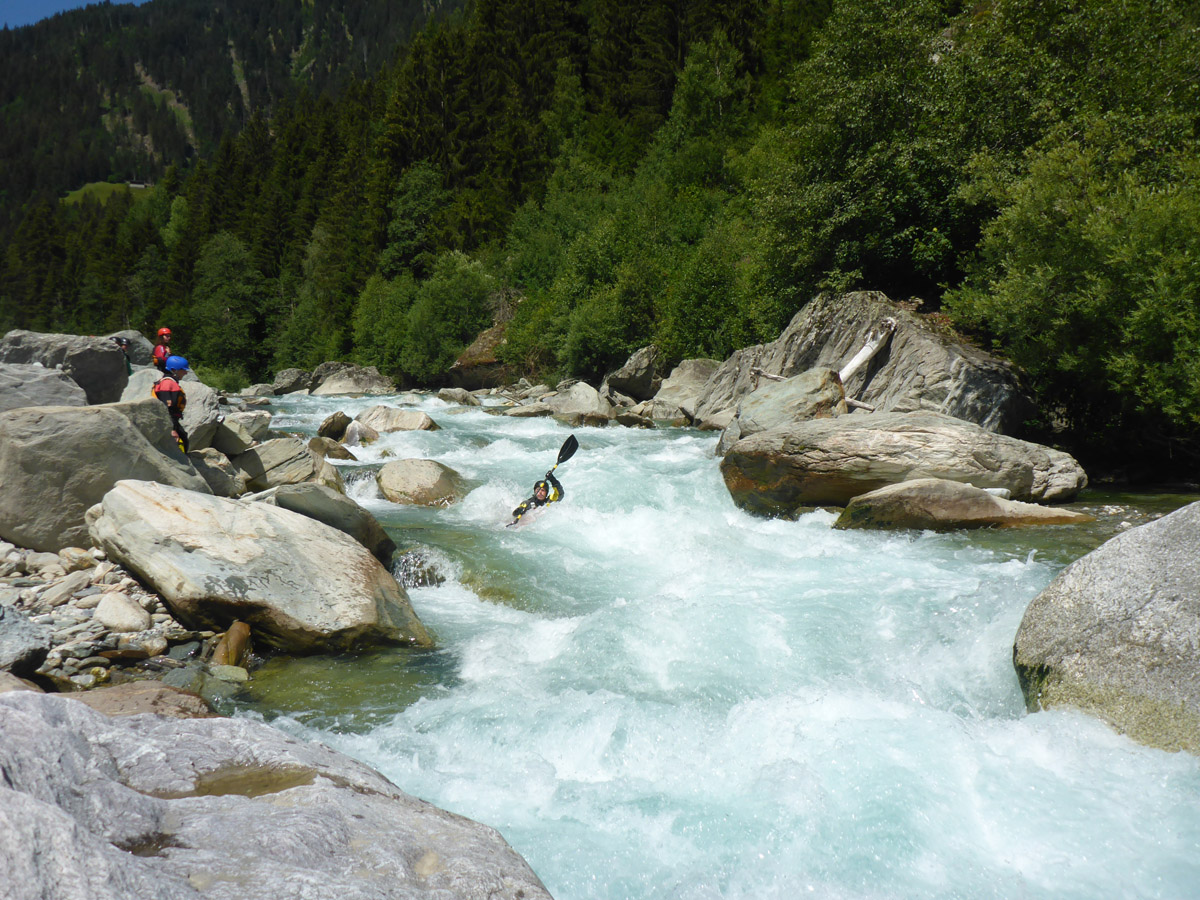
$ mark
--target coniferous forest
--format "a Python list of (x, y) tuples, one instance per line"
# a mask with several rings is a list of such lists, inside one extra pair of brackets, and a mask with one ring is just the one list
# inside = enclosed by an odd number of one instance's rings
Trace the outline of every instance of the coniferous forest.
[(194, 364), (228, 382), (261, 380), (276, 369), (342, 359), (372, 365), (411, 384), (436, 384), (466, 345), (496, 321), (507, 324), (502, 356), (520, 374), (597, 378), (652, 341), (670, 363), (770, 340), (819, 291), (883, 290), (1021, 367), (1041, 410), (1027, 436), (1062, 446), (1106, 472), (1194, 478), (1200, 464), (1200, 7), (1191, 0), (910, 0), (475, 0), (456, 4), (153, 0), (140, 7), (102, 4), (0, 34), (0, 327), (99, 334), (168, 324)]

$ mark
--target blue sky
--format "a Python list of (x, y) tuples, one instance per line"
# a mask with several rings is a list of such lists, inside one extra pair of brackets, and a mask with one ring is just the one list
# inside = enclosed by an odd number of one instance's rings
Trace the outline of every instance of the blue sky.
[[(0, 0), (0, 29), (6, 25), (11, 28), (30, 24), (64, 10), (78, 8), (88, 5), (86, 0), (28, 0)], [(147, 0), (131, 0), (138, 6)]]

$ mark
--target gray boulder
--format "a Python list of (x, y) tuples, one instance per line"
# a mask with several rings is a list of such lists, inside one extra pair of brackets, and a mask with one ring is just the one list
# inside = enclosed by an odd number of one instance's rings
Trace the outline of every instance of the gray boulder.
[(248, 489), (255, 491), (262, 491), (282, 485), (310, 482), (326, 485), (344, 494), (344, 484), (340, 474), (332, 465), (312, 452), (303, 441), (295, 438), (276, 438), (258, 445), (232, 459), (233, 464), (245, 475)]
[(256, 441), (254, 435), (240, 421), (227, 417), (217, 423), (215, 430), (212, 435), (211, 446), (228, 457), (233, 457), (245, 452), (255, 445)]
[(135, 366), (151, 366), (153, 362), (152, 358), (154, 343), (138, 331), (130, 329), (116, 332), (106, 336), (110, 339), (119, 337), (125, 339), (129, 342), (128, 353), (131, 363)]
[(0, 605), (0, 671), (9, 672), (17, 676), (32, 676), (44, 660), (52, 645), (52, 630), (45, 626), (34, 624), (24, 615), (13, 608)]
[(88, 402), (86, 393), (78, 384), (60, 370), (33, 364), (0, 363), (0, 412), (32, 406), (85, 406)]
[(317, 435), (335, 440), (341, 440), (345, 434), (347, 428), (353, 420), (348, 414), (340, 410), (333, 413), (324, 419), (318, 428)]
[(627, 396), (638, 402), (647, 400), (654, 396), (661, 384), (661, 379), (656, 374), (656, 365), (659, 353), (657, 347), (652, 345), (636, 350), (621, 368), (608, 374), (604, 379), (600, 392), (602, 394), (608, 389)]
[(296, 368), (289, 368), (276, 373), (272, 388), (276, 395), (282, 395), (312, 389), (312, 374), (308, 371)]
[(342, 900), (549, 900), (549, 894), (525, 861), (493, 830), (407, 795), (374, 770), (320, 744), (305, 742), (251, 719), (142, 716), (109, 717), (65, 696), (15, 692), (0, 696), (0, 764), (7, 777), (0, 784), (0, 869), (13, 900), (123, 900), (154, 897), (158, 900), (261, 900), (337, 898)]
[(380, 374), (375, 367), (362, 367), (341, 363), (325, 363), (313, 372), (311, 393), (315, 396), (324, 396), (344, 394), (394, 394), (398, 390), (393, 380)]
[[(702, 394), (708, 381), (721, 366), (721, 361), (700, 358), (684, 360), (671, 371), (667, 379), (663, 381), (653, 400), (662, 407), (656, 405), (655, 412), (668, 411), (669, 406), (677, 408), (690, 420), (694, 418), (697, 401)], [(674, 416), (662, 416), (656, 415), (655, 418), (674, 418)]]
[(272, 504), (326, 524), (354, 538), (383, 564), (389, 567), (397, 547), (374, 516), (352, 499), (326, 486), (317, 484), (299, 484), (282, 486), (246, 499)]
[(433, 431), (441, 429), (432, 418), (420, 410), (404, 409), (383, 405), (375, 405), (356, 415), (355, 420), (380, 433), (423, 430)]
[(327, 437), (315, 436), (308, 442), (308, 448), (317, 456), (323, 459), (328, 458), (351, 461), (356, 461), (357, 457), (352, 452), (339, 442)]
[(245, 429), (253, 441), (261, 441), (267, 438), (273, 416), (268, 410), (248, 410), (229, 413), (224, 419), (225, 423), (233, 424)]
[(469, 391), (463, 388), (452, 387), (442, 389), (438, 392), (437, 397), (444, 402), (458, 404), (464, 406), (476, 407), (480, 405), (480, 401)]
[(814, 368), (782, 381), (763, 380), (759, 387), (740, 401), (733, 419), (723, 432), (716, 451), (721, 456), (739, 439), (791, 422), (845, 415), (848, 411), (843, 387), (836, 373), (829, 369)]
[(83, 407), (24, 408), (0, 414), (0, 537), (25, 548), (55, 552), (69, 546), (89, 546), (84, 513), (118, 481), (125, 479), (156, 481), (201, 492), (210, 492), (207, 485), (170, 438), (171, 422), (164, 405), (153, 399), (138, 403)]
[(786, 378), (817, 366), (840, 370), (889, 318), (897, 323), (888, 344), (845, 385), (846, 396), (871, 405), (877, 412), (927, 410), (973, 422), (990, 431), (1010, 434), (1021, 427), (1030, 405), (1011, 366), (960, 341), (931, 330), (921, 318), (896, 305), (880, 292), (861, 292), (842, 295), (821, 295), (801, 309), (776, 341), (736, 351), (713, 375), (697, 403), (695, 418), (699, 427), (720, 429), (728, 425), (741, 398), (752, 391), (758, 379), (753, 369)]
[(1200, 503), (1193, 503), (1158, 520), (1122, 533), (1067, 567), (1026, 609), (1014, 643), (1014, 662), (1029, 709), (1071, 706), (1096, 715), (1141, 743), (1164, 749), (1200, 753), (1200, 552)]
[(888, 486), (851, 499), (833, 526), (838, 529), (912, 529), (942, 531), (988, 527), (1079, 524), (1094, 521), (1092, 516), (1072, 510), (1010, 500), (971, 485), (934, 478), (922, 478)]
[(540, 401), (553, 410), (554, 414), (565, 419), (588, 418), (604, 421), (612, 418), (614, 414), (613, 406), (601, 396), (597, 390), (584, 382), (576, 382), (566, 389), (553, 394), (542, 397)]
[(387, 570), (353, 538), (321, 522), (269, 504), (218, 498), (145, 482), (124, 481), (117, 484), (87, 516), (93, 541), (157, 592), (174, 615), (183, 622), (223, 632), (234, 619), (248, 623), (259, 640), (286, 651), (298, 653), (347, 650), (363, 644), (400, 643), (428, 646), (433, 642), (412, 610), (406, 594)]
[(530, 418), (551, 416), (555, 414), (555, 410), (547, 404), (542, 402), (534, 402), (508, 408), (503, 413), (504, 416), (519, 418)]
[(61, 367), (62, 371), (84, 390), (90, 404), (111, 403), (119, 400), (127, 382), (127, 375), (124, 355), (114, 342), (106, 338), (58, 334), (47, 334), (15, 330), (7, 333), (0, 341), (0, 362), (24, 364), (39, 363), (47, 368)]
[(720, 471), (737, 505), (757, 514), (789, 516), (807, 507), (826, 505), (844, 506), (856, 496), (899, 482), (926, 477), (942, 478), (985, 488), (1003, 488), (1018, 501), (1050, 503), (1069, 502), (1088, 483), (1084, 471), (1072, 457), (1060, 451), (990, 432), (974, 424), (931, 412), (851, 415), (786, 424), (739, 440), (723, 458)]
[(121, 403), (135, 402), (153, 397), (152, 390), (153, 385), (162, 377), (162, 373), (156, 368), (152, 366), (143, 368), (135, 368), (130, 376), (120, 398)]
[(214, 448), (189, 451), (188, 458), (196, 470), (208, 485), (213, 495), (226, 498), (242, 496), (247, 490), (247, 481), (245, 473), (236, 468), (226, 455)]
[(189, 436), (189, 449), (201, 449), (211, 446), (222, 416), (218, 393), (197, 379), (190, 379), (182, 384), (187, 401), (182, 423)]
[(467, 492), (461, 476), (454, 470), (433, 460), (423, 459), (392, 460), (384, 465), (377, 474), (377, 483), (384, 496), (392, 502), (424, 506), (448, 506), (462, 499)]

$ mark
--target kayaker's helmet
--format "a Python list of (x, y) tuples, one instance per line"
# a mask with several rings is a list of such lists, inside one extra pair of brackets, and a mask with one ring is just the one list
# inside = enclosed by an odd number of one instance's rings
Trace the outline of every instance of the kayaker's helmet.
[(543, 480), (540, 480), (534, 484), (534, 494), (541, 499), (545, 496), (548, 496), (549, 490), (549, 485), (547, 481)]
[(163, 327), (158, 330), (157, 335), (159, 338), (170, 339), (171, 335), (171, 331), (168, 327)]
[(164, 368), (167, 373), (182, 373), (187, 371), (189, 367), (187, 360), (181, 356), (173, 355), (165, 360)]

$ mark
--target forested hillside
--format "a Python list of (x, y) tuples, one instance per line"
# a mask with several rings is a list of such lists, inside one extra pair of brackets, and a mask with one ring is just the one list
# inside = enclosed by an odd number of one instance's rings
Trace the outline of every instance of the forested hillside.
[[(5, 202), (12, 222), (0, 267), (0, 326), (97, 332), (169, 323), (193, 361), (253, 380), (278, 367), (349, 358), (418, 383), (435, 382), (478, 331), (506, 320), (506, 359), (522, 372), (597, 377), (652, 340), (673, 359), (713, 356), (774, 336), (817, 291), (864, 288), (912, 299), (1024, 368), (1046, 414), (1030, 433), (1067, 446), (1088, 462), (1143, 464), (1161, 474), (1196, 471), (1200, 429), (1200, 8), (1183, 0), (993, 0), (975, 3), (802, 0), (591, 0), (477, 0), (379, 53), (380, 69), (340, 70), (336, 83), (275, 96), (238, 112), (239, 130), (166, 172), (145, 196), (119, 192), (105, 202)], [(222, 81), (210, 108), (238, 111), (240, 101)]]

